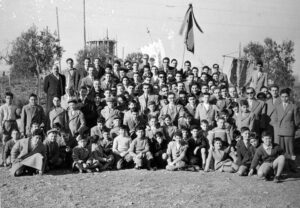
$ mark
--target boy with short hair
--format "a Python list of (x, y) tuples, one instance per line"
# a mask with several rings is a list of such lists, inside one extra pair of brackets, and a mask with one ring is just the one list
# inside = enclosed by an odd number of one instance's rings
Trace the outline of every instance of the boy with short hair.
[(133, 158), (135, 165), (135, 169), (141, 169), (143, 166), (145, 162), (148, 170), (152, 169), (151, 166), (151, 162), (153, 158), (153, 157), (150, 151), (149, 143), (148, 138), (145, 137), (145, 135), (144, 128), (140, 126), (139, 128), (138, 126), (136, 133), (137, 137), (133, 140), (130, 146), (130, 151), (129, 149), (130, 154)]
[(123, 124), (121, 127), (120, 125), (119, 135), (114, 139), (113, 144), (112, 151), (113, 151), (116, 163), (116, 168), (119, 170), (127, 166), (131, 163), (133, 158), (132, 157), (129, 153), (130, 144), (132, 140), (131, 139), (130, 137), (126, 136), (126, 128)]
[(71, 168), (72, 164), (72, 152), (73, 148), (77, 146), (77, 142), (75, 138), (71, 137), (70, 134), (64, 131), (62, 131), (61, 134), (61, 136), (58, 141), (59, 149), (59, 157), (62, 158), (63, 162), (64, 169), (65, 168)]
[(246, 175), (249, 170), (251, 163), (255, 153), (255, 149), (250, 143), (250, 131), (248, 127), (242, 127), (241, 132), (242, 138), (243, 139), (239, 141), (237, 145), (237, 164), (239, 167), (238, 171), (238, 175), (242, 176)]
[(11, 151), (14, 145), (20, 138), (20, 134), (18, 130), (19, 129), (12, 129), (11, 132), (11, 139), (7, 142), (6, 143), (4, 147), (3, 162), (4, 167), (11, 166), (12, 163), (11, 158)]
[(118, 116), (116, 116), (113, 120), (113, 127), (110, 131), (110, 137), (113, 139), (119, 135), (119, 132), (121, 124), (121, 118)]
[(166, 152), (168, 143), (167, 142), (162, 132), (156, 132), (153, 138), (149, 139), (150, 152), (152, 153), (153, 157), (153, 165), (154, 165), (153, 169), (155, 170), (158, 168), (165, 168), (166, 164), (166, 162), (162, 157), (165, 152)]
[(91, 162), (90, 168), (93, 169), (95, 169), (96, 172), (98, 172), (112, 168), (113, 162), (114, 164), (114, 159), (113, 155), (106, 155), (101, 145), (98, 144), (99, 136), (95, 135), (90, 137), (90, 143), (91, 141), (90, 150), (91, 154), (89, 159)]
[(80, 136), (76, 138), (78, 138), (78, 144), (75, 148), (74, 146), (72, 156), (74, 162), (73, 163), (73, 170), (74, 170), (78, 169), (80, 174), (86, 172), (90, 173), (92, 172), (90, 168), (91, 160), (89, 160), (90, 152), (86, 147), (87, 143), (87, 140)]
[(167, 159), (168, 165), (166, 166), (166, 170), (168, 170), (173, 171), (182, 169), (186, 167), (186, 155), (188, 147), (188, 145), (182, 140), (182, 136), (181, 132), (176, 132), (173, 138), (174, 141), (171, 141), (168, 145), (167, 151), (165, 156), (163, 156)]
[(59, 156), (59, 146), (57, 142), (57, 138), (58, 132), (56, 129), (52, 129), (47, 132), (47, 139), (43, 142), (46, 150), (46, 171), (52, 170), (53, 169), (61, 165), (62, 165), (63, 160)]
[(210, 146), (212, 146), (212, 142), (214, 138), (218, 138), (217, 137), (222, 139), (224, 147), (225, 146), (227, 146), (231, 144), (231, 139), (229, 131), (226, 129), (225, 128), (225, 122), (224, 118), (220, 117), (217, 120), (217, 127), (216, 127), (210, 131), (209, 130), (208, 137), (208, 138)]
[(199, 130), (197, 126), (192, 126), (191, 129), (191, 138), (188, 142), (188, 146), (187, 155), (190, 166), (191, 165), (197, 168), (198, 169), (200, 169), (200, 162), (202, 159), (202, 166), (203, 170), (205, 168), (206, 156), (206, 149), (207, 147), (206, 138), (200, 135), (199, 134)]
[(274, 182), (276, 183), (280, 182), (281, 178), (281, 174), (283, 170), (285, 165), (285, 161), (284, 150), (277, 144), (273, 144), (272, 142), (272, 138), (269, 133), (265, 132), (262, 133), (262, 138), (263, 144), (259, 147), (257, 149), (251, 164), (249, 174), (247, 174), (251, 176), (253, 174), (254, 170), (260, 162), (262, 163), (260, 167), (257, 172), (257, 174), (260, 178), (264, 178), (268, 179), (272, 173), (275, 173)]

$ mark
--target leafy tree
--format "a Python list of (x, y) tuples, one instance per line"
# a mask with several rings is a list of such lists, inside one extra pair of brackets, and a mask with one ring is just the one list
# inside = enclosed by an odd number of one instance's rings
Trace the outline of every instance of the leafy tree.
[(108, 56), (105, 51), (105, 47), (98, 48), (94, 47), (86, 47), (88, 48), (79, 50), (77, 54), (76, 55), (76, 68), (83, 68), (84, 59), (86, 58), (90, 58), (91, 60), (92, 61), (99, 57), (100, 61), (100, 66), (105, 68), (106, 60)]
[(132, 62), (135, 62), (142, 63), (142, 59), (143, 55), (141, 52), (132, 52), (134, 53), (130, 53), (126, 56), (126, 60), (128, 60)]
[(264, 70), (268, 73), (268, 77), (275, 83), (280, 86), (285, 87), (293, 87), (294, 85), (295, 79), (293, 75), (293, 71), (292, 68), (295, 61), (294, 54), (294, 42), (289, 40), (290, 41), (284, 41), (280, 44), (270, 38), (266, 38), (264, 41), (264, 44), (250, 42), (244, 49), (245, 55), (248, 59), (255, 61), (262, 60), (264, 64)]
[(38, 75), (42, 70), (49, 70), (52, 65), (53, 65), (54, 61), (60, 59), (62, 55), (63, 50), (61, 46), (59, 46), (59, 40), (52, 34), (46, 29), (39, 31), (37, 27), (33, 25), (33, 26), (28, 29), (28, 31), (22, 33), (12, 44), (12, 49), (9, 55), (9, 62), (12, 66), (12, 71), (17, 74), (34, 74)]
[(11, 69), (14, 74), (21, 75), (37, 75), (38, 79), (37, 87), (38, 91), (38, 96), (39, 98), (40, 80), (40, 74), (43, 70), (47, 71), (53, 65), (54, 61), (61, 58), (63, 50), (59, 44), (59, 40), (52, 34), (46, 29), (39, 31), (37, 27), (33, 25), (25, 32), (24, 32), (12, 42), (12, 48), (9, 54), (9, 64), (13, 66)]

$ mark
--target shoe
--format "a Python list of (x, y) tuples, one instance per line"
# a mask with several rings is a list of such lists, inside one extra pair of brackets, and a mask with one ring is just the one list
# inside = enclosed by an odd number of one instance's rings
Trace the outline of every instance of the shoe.
[(134, 167), (136, 170), (140, 170), (142, 168), (140, 166), (136, 166)]
[(95, 172), (100, 172), (100, 169), (99, 168), (95, 168)]
[(81, 169), (79, 169), (79, 174), (82, 174), (83, 172), (83, 170)]
[(275, 176), (273, 181), (275, 182), (273, 183), (277, 183), (281, 182), (281, 180), (280, 176)]
[(92, 170), (88, 169), (85, 171), (88, 173), (92, 173)]

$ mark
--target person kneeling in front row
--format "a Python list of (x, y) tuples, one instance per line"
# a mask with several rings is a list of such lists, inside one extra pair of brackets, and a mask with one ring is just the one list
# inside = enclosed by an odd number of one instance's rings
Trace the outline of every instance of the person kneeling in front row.
[(269, 133), (265, 132), (262, 133), (262, 138), (263, 144), (257, 149), (251, 164), (249, 175), (253, 174), (254, 170), (259, 163), (260, 162), (262, 163), (260, 167), (257, 172), (257, 175), (261, 178), (269, 179), (273, 172), (274, 174), (275, 172), (274, 182), (278, 183), (281, 179), (281, 174), (284, 168), (285, 164), (284, 150), (278, 145), (276, 144), (272, 144), (272, 138)]

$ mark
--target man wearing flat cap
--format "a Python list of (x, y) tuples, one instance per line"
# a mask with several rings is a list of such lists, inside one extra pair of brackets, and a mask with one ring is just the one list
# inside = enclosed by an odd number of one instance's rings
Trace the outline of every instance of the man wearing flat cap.
[(101, 109), (101, 115), (105, 120), (105, 124), (107, 128), (111, 129), (113, 126), (113, 121), (115, 117), (120, 117), (121, 113), (120, 111), (115, 108), (115, 99), (111, 97), (108, 97), (106, 100), (107, 107), (106, 105), (102, 111)]

